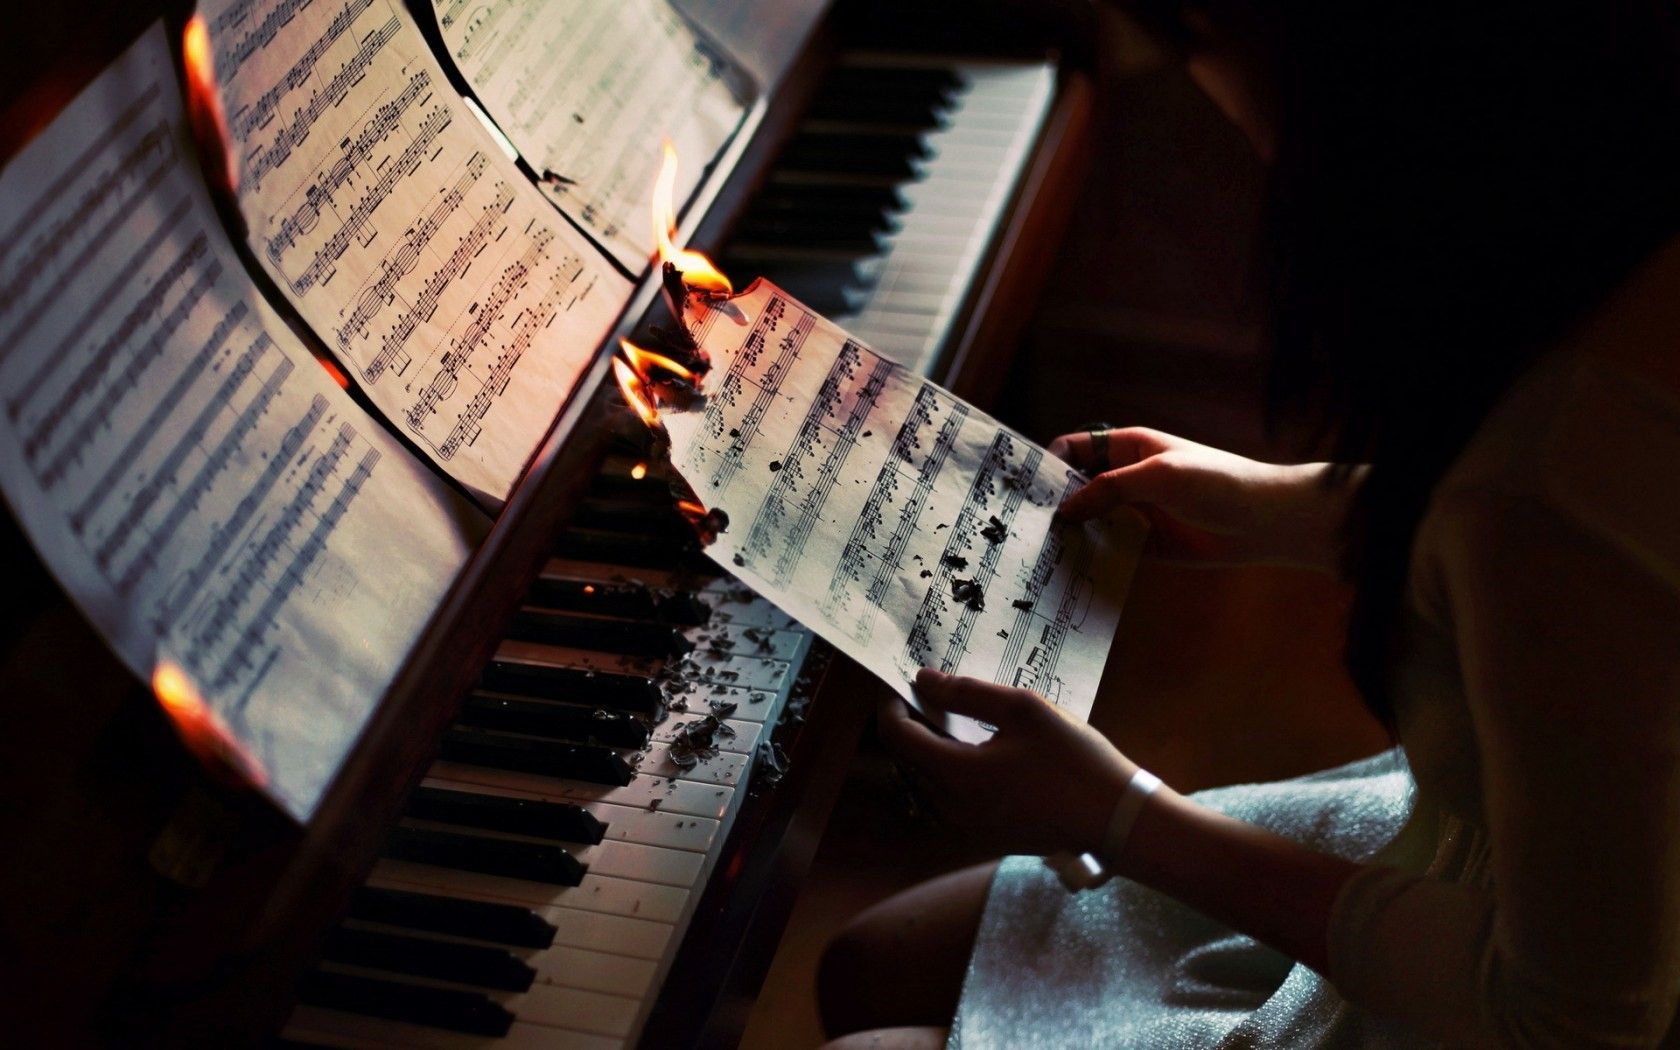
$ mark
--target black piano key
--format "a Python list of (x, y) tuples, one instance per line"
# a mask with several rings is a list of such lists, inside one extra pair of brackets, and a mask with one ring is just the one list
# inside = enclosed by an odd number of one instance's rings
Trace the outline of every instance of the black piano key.
[(933, 95), (945, 97), (966, 87), (966, 78), (954, 68), (928, 65), (875, 65), (861, 63), (836, 66), (826, 74), (818, 90), (820, 94), (854, 95), (870, 91), (899, 96), (923, 97)]
[(481, 674), (481, 683), (487, 690), (591, 706), (597, 706), (655, 717), (662, 707), (663, 695), (654, 679), (643, 676), (493, 659)]
[(846, 70), (820, 87), (804, 114), (806, 120), (895, 127), (911, 130), (935, 129), (948, 125), (948, 113), (963, 85), (954, 77), (939, 83), (888, 82), (897, 71), (876, 71)]
[(517, 947), (544, 949), (553, 945), (556, 928), (532, 910), (518, 905), (486, 902), (404, 890), (363, 886), (352, 893), (348, 914), (351, 918), (397, 927), (463, 937)]
[(791, 217), (771, 220), (746, 219), (736, 233), (745, 242), (770, 246), (800, 246), (848, 251), (866, 255), (878, 254), (884, 250), (885, 242), (881, 234), (854, 221), (833, 220), (816, 217)]
[(598, 563), (673, 571), (686, 570), (708, 575), (716, 575), (719, 570), (699, 551), (696, 539), (677, 541), (586, 529), (569, 528), (562, 531), (555, 543), (554, 554), (558, 557)]
[(441, 743), (440, 756), (446, 760), (471, 765), (616, 786), (628, 785), (635, 772), (620, 754), (606, 747), (519, 736), (458, 725), (446, 730)]
[(674, 508), (668, 496), (658, 503), (638, 499), (591, 496), (579, 501), (572, 522), (574, 527), (656, 538), (667, 541), (692, 541), (696, 531)]
[(532, 584), (527, 596), (527, 603), (547, 608), (637, 619), (651, 620), (659, 618), (659, 599), (650, 588), (637, 584), (601, 583), (539, 576)]
[(385, 854), (391, 858), (492, 875), (504, 876), (557, 885), (576, 886), (587, 869), (563, 847), (552, 843), (537, 843), (428, 828), (397, 825), (387, 840)]
[(298, 984), (298, 998), (303, 1003), (341, 1011), (498, 1038), (507, 1034), (515, 1018), (512, 1013), (482, 993), (409, 985), (398, 982), (345, 974), (313, 971)]
[(588, 845), (602, 842), (607, 827), (587, 810), (577, 805), (421, 786), (409, 800), (407, 815), (416, 818), (488, 830), (501, 831)]
[(626, 748), (639, 749), (648, 743), (650, 729), (628, 712), (478, 690), (469, 695), (457, 720), (458, 724), (525, 734)]
[(780, 228), (817, 225), (841, 227), (878, 233), (893, 233), (902, 228), (901, 211), (880, 203), (817, 199), (807, 202), (791, 202), (772, 197), (769, 201), (755, 204), (742, 219), (736, 235), (748, 238), (758, 235), (761, 227), (774, 231)]
[(695, 645), (674, 625), (645, 621), (597, 618), (559, 611), (525, 607), (517, 612), (507, 634), (511, 639), (631, 656), (666, 657), (681, 655), (692, 650)]
[(864, 177), (904, 182), (918, 178), (924, 173), (922, 163), (927, 157), (926, 147), (918, 137), (910, 135), (839, 134), (806, 131), (798, 134), (786, 145), (776, 164), (784, 171), (834, 173), (853, 178)]
[(531, 988), (536, 972), (531, 966), (503, 949), (456, 943), (379, 931), (339, 928), (328, 933), (323, 946), (322, 957), (327, 961), (503, 991), (522, 992)]
[(589, 487), (590, 493), (613, 497), (633, 498), (651, 505), (670, 505), (672, 499), (669, 480), (663, 476), (650, 472), (640, 477), (629, 474), (602, 471), (592, 478)]
[(753, 212), (766, 214), (787, 212), (804, 213), (816, 210), (876, 212), (896, 215), (909, 209), (909, 203), (902, 190), (893, 186), (874, 186), (843, 183), (776, 182), (772, 181), (755, 198), (751, 206)]

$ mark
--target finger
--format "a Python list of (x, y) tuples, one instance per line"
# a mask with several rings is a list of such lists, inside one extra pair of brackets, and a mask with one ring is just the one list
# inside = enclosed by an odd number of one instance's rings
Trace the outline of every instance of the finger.
[(1066, 433), (1055, 438), (1048, 447), (1049, 452), (1081, 470), (1101, 472), (1130, 465), (1172, 447), (1177, 439), (1157, 431), (1140, 427), (1109, 428), (1105, 427)]
[(1019, 722), (1023, 716), (1035, 713), (1046, 703), (1030, 691), (1003, 686), (973, 678), (946, 675), (931, 668), (924, 668), (916, 678), (917, 696), (943, 712), (963, 715), (1001, 727)]
[(1099, 475), (1064, 500), (1056, 513), (1069, 521), (1080, 522), (1099, 517), (1123, 506), (1140, 503), (1164, 503), (1171, 497), (1172, 466), (1157, 458), (1149, 458), (1138, 463)]
[(938, 734), (935, 730), (915, 718), (909, 705), (899, 696), (886, 697), (878, 711), (878, 729), (888, 748), (910, 765), (921, 770), (937, 770), (949, 762), (961, 759), (968, 746)]

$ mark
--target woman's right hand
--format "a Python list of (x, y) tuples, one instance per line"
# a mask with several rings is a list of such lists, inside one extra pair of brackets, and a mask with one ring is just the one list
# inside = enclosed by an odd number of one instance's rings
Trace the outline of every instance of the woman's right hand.
[(1263, 463), (1154, 430), (1135, 427), (1071, 433), (1054, 439), (1048, 450), (1094, 477), (1062, 504), (1059, 514), (1072, 521), (1086, 521), (1126, 507), (1143, 514), (1152, 524), (1149, 553), (1164, 560), (1207, 566), (1253, 563), (1292, 565), (1340, 575), (1341, 532), (1349, 500), (1362, 473), (1356, 472), (1349, 484), (1327, 485), (1328, 464), (1279, 465)]

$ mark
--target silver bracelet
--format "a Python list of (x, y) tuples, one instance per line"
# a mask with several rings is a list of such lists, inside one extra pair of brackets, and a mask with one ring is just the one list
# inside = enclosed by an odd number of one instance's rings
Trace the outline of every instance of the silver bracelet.
[(1077, 854), (1061, 853), (1044, 858), (1045, 864), (1054, 872), (1071, 893), (1101, 886), (1109, 880), (1139, 815), (1147, 801), (1162, 785), (1160, 778), (1140, 768), (1129, 778), (1116, 803), (1097, 856), (1087, 852)]
[(1101, 847), (1099, 857), (1104, 866), (1111, 869), (1116, 866), (1134, 825), (1146, 802), (1162, 785), (1160, 778), (1140, 768), (1133, 773), (1114, 808)]

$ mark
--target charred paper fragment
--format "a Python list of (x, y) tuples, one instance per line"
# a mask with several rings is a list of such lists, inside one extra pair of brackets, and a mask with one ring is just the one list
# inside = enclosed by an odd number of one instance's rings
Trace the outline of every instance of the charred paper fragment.
[(992, 543), (1002, 543), (1007, 538), (1008, 532), (1007, 528), (1003, 522), (995, 516), (989, 516), (989, 524), (980, 530), (981, 536)]
[(968, 580), (952, 578), (952, 597), (975, 611), (984, 611), (984, 597), (983, 588), (973, 579)]

